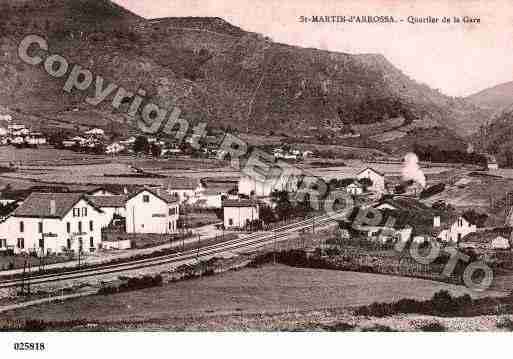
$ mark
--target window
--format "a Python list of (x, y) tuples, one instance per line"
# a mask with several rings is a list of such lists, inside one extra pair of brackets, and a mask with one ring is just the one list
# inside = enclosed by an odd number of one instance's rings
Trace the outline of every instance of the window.
[(81, 233), (82, 233), (82, 223), (80, 220), (78, 223), (78, 232)]
[(43, 224), (44, 223), (40, 222), (38, 224), (38, 233), (43, 233)]
[(39, 241), (39, 248), (40, 248), (44, 249), (45, 245), (44, 240), (44, 238), (40, 238)]
[(87, 216), (87, 207), (83, 207), (85, 208), (82, 208), (82, 216)]
[(89, 240), (90, 242), (90, 248), (94, 248), (95, 247), (94, 242), (94, 238), (92, 237), (91, 236)]
[(149, 203), (150, 199), (149, 195), (143, 195), (143, 202), (145, 203)]
[(230, 218), (228, 221), (229, 225), (232, 226), (233, 224), (233, 219)]
[(6, 248), (7, 246), (7, 239), (0, 239), (0, 248)]
[(94, 225), (92, 220), (90, 221), (89, 222), (89, 227), (90, 231), (93, 231), (94, 229)]
[(70, 233), (71, 231), (71, 227), (70, 222), (68, 222), (66, 223), (67, 233)]
[(176, 215), (176, 208), (174, 207), (172, 208), (170, 208), (169, 211), (169, 215), (172, 216), (172, 215)]
[(71, 248), (71, 240), (69, 237), (67, 240), (67, 249), (70, 250)]
[(17, 248), (22, 249), (24, 249), (25, 248), (24, 243), (24, 238), (18, 238), (17, 241)]
[(172, 222), (169, 222), (169, 230), (172, 230)]
[(79, 217), (80, 215), (80, 209), (78, 208), (73, 208), (73, 217)]
[(83, 239), (81, 238), (79, 238), (79, 252), (82, 252), (83, 250)]
[(24, 231), (24, 222), (22, 221), (20, 221), (19, 226), (19, 230), (22, 234)]

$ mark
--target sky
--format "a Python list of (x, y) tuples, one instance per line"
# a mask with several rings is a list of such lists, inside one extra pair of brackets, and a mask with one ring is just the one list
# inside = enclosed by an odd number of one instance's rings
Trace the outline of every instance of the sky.
[[(272, 38), (275, 42), (347, 53), (380, 53), (406, 74), (414, 79), (451, 96), (466, 96), (495, 85), (513, 80), (513, 1), (507, 0), (454, 0), (450, 1), (432, 0), (415, 1), (381, 0), (143, 0), (114, 0), (119, 4), (143, 17), (150, 18), (192, 16), (217, 16), (248, 31), (261, 33)], [(298, 17), (315, 15), (366, 16), (392, 16), (405, 22), (389, 24), (300, 23)], [(479, 18), (481, 23), (464, 23), (408, 24), (408, 16), (421, 17), (464, 17)]]

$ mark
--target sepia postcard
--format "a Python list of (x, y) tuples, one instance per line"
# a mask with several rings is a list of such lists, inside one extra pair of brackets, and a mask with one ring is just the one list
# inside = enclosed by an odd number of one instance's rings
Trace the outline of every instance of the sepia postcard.
[[(173, 347), (180, 344), (214, 355), (213, 342), (239, 345), (238, 358), (254, 346), (251, 356), (278, 346), (281, 355), (336, 355), (333, 351), (315, 352), (316, 342), (331, 337), (339, 345), (351, 341), (382, 353), (378, 344), (391, 331), (401, 344), (419, 332), (445, 332), (437, 338), (450, 338), (457, 333), (495, 332), (497, 337), (513, 330), (513, 5), (512, 1), (289, 0), (0, 0), (0, 336), (0, 352), (10, 356), (26, 352), (65, 357), (64, 346), (81, 354), (145, 355), (145, 340)], [(172, 355), (201, 356), (184, 349)]]

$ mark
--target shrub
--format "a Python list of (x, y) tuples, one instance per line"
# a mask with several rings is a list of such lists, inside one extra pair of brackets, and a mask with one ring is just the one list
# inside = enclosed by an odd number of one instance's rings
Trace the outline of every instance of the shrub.
[(513, 320), (509, 317), (500, 317), (497, 321), (497, 325), (496, 323), (497, 328), (502, 329), (506, 329), (510, 331), (513, 331)]
[(436, 321), (430, 321), (426, 322), (423, 322), (416, 326), (417, 329), (427, 332), (442, 332), (446, 331), (446, 329), (440, 322)]

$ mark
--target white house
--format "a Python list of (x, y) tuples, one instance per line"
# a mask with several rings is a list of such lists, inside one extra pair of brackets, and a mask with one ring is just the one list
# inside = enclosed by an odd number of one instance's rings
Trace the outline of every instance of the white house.
[(112, 196), (117, 195), (104, 187), (99, 187), (92, 190), (87, 193), (90, 196)]
[(204, 189), (206, 190), (202, 191), (199, 195), (199, 198), (197, 202), (198, 203), (202, 202), (204, 207), (207, 208), (222, 208), (222, 202), (223, 194), (216, 190)]
[(126, 217), (126, 203), (129, 196), (123, 195), (98, 195), (94, 196), (87, 196), (90, 201), (104, 212), (104, 221), (102, 224), (102, 228), (108, 226), (111, 222), (115, 215), (123, 217)]
[(101, 243), (101, 225), (104, 221), (104, 213), (86, 197), (79, 193), (31, 193), (6, 221), (3, 225), (3, 229), (7, 234), (7, 247), (14, 249), (15, 253), (26, 252), (33, 252), (39, 255), (54, 252), (58, 253), (67, 250), (93, 252), (99, 248)]
[(178, 198), (181, 204), (182, 203), (194, 204), (199, 198), (199, 194), (205, 189), (199, 180), (191, 178), (170, 177), (164, 182), (164, 187), (167, 193)]
[(353, 195), (361, 195), (363, 192), (363, 187), (359, 182), (355, 181), (354, 181), (346, 187), (346, 192)]
[(223, 204), (224, 224), (225, 228), (242, 228), (247, 225), (251, 222), (259, 219), (259, 206), (258, 202), (251, 200), (224, 200)]
[(499, 166), (495, 156), (487, 154), (485, 155), (487, 162), (487, 168), (490, 170), (498, 170), (499, 168)]
[[(444, 242), (459, 243), (462, 238), (469, 234), (477, 231), (477, 227), (476, 224), (470, 222), (468, 218), (462, 215), (456, 218), (453, 222), (449, 223), (451, 227), (445, 228), (439, 228), (441, 229), (437, 236), (437, 238)], [(434, 226), (435, 230), (440, 225), (440, 221), (439, 217), (434, 217)]]
[(170, 195), (164, 191), (156, 191), (145, 188), (129, 196), (126, 203), (126, 233), (152, 233), (165, 234), (177, 232), (177, 223), (179, 216), (179, 205), (176, 197)]
[(299, 176), (289, 175), (283, 175), (273, 173), (263, 181), (258, 180), (255, 176), (242, 175), (239, 181), (238, 188), (239, 193), (249, 196), (266, 197), (271, 195), (275, 190), (293, 192), (297, 191), (299, 186)]
[(369, 167), (357, 173), (356, 177), (360, 180), (360, 179), (367, 178), (371, 180), (372, 182), (372, 186), (368, 188), (368, 190), (379, 193), (381, 193), (385, 192), (385, 176), (384, 174), (373, 169)]
[(30, 134), (25, 137), (25, 142), (29, 145), (33, 146), (44, 145), (47, 143), (46, 137), (42, 133), (38, 132), (30, 132)]
[(458, 248), (471, 248), (479, 250), (507, 250), (511, 249), (512, 227), (503, 227), (501, 228), (495, 228), (477, 232), (466, 235), (458, 244)]

